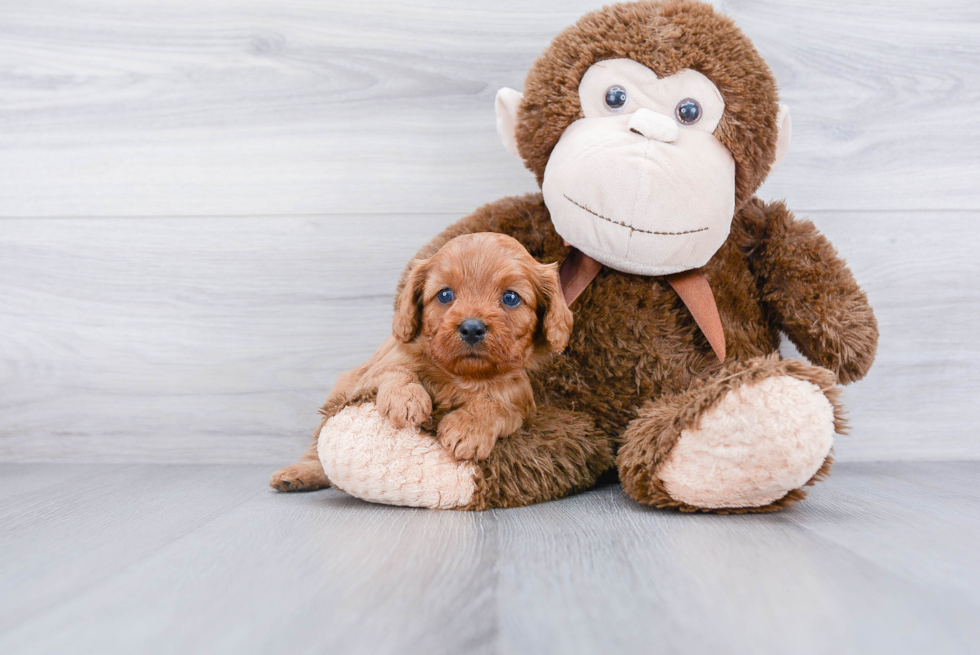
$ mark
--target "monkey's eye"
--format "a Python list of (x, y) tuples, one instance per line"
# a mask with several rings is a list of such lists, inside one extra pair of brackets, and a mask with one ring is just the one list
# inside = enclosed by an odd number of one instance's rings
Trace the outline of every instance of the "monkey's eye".
[(626, 103), (628, 98), (626, 90), (622, 87), (617, 85), (609, 88), (606, 92), (604, 100), (605, 104), (610, 110), (615, 111), (621, 110)]
[(438, 292), (437, 296), (437, 300), (442, 304), (448, 304), (454, 300), (454, 295), (453, 291), (449, 288), (444, 288)]
[(503, 293), (502, 300), (503, 304), (507, 306), (512, 308), (516, 307), (520, 305), (522, 301), (521, 297), (515, 292), (511, 290), (508, 290)]
[(700, 104), (694, 100), (689, 98), (683, 100), (676, 106), (675, 113), (678, 121), (686, 125), (692, 125), (698, 122), (702, 113)]

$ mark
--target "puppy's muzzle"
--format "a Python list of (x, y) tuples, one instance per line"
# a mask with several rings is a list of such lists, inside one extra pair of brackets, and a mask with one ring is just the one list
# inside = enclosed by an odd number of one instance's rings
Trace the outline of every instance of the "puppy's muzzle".
[(463, 341), (469, 345), (474, 346), (484, 340), (487, 330), (486, 324), (482, 321), (477, 319), (465, 319), (458, 327), (458, 331)]

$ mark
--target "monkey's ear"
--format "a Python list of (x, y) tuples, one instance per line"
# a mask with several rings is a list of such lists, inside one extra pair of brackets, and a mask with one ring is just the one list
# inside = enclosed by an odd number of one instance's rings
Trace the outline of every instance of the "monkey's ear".
[(778, 129), (775, 157), (770, 169), (770, 173), (777, 168), (785, 156), (789, 148), (792, 130), (789, 107), (782, 103), (778, 103), (779, 108), (777, 118), (777, 131)]
[(516, 133), (518, 108), (523, 97), (522, 93), (513, 89), (504, 87), (497, 92), (495, 101), (496, 127), (498, 132), (507, 151), (516, 157), (520, 158), (517, 146)]
[(542, 273), (538, 282), (538, 290), (546, 307), (544, 315), (541, 321), (541, 327), (549, 349), (552, 353), (561, 353), (566, 348), (573, 326), (573, 316), (566, 302), (562, 291), (559, 273), (559, 264), (542, 265)]
[(395, 337), (401, 341), (407, 343), (414, 339), (421, 327), (421, 298), (426, 277), (428, 260), (414, 260), (403, 287), (396, 300), (393, 321), (392, 332)]

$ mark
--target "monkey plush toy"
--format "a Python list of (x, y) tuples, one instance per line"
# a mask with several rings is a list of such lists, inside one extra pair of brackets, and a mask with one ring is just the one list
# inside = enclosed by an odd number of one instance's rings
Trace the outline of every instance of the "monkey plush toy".
[[(523, 429), (499, 442), (485, 461), (456, 461), (430, 435), (409, 427), (397, 430), (382, 420), (371, 403), (346, 407), (323, 421), (314, 447), (300, 462), (276, 472), (271, 484), (283, 491), (334, 486), (373, 502), (466, 510), (518, 506), (558, 498), (594, 485), (601, 475), (616, 468), (625, 493), (642, 504), (688, 511), (742, 512), (775, 510), (805, 497), (804, 487), (829, 473), (834, 435), (843, 429), (837, 386), (863, 378), (873, 362), (879, 334), (865, 295), (829, 242), (808, 222), (797, 220), (781, 202), (763, 202), (752, 195), (786, 152), (790, 134), (789, 110), (779, 104), (772, 72), (733, 22), (707, 5), (687, 0), (664, 0), (613, 5), (589, 14), (559, 35), (530, 69), (523, 94), (506, 88), (497, 94), (497, 126), (506, 146), (536, 175), (542, 192), (492, 202), (447, 228), (418, 254), (427, 258), (452, 237), (470, 232), (501, 232), (518, 239), (541, 263), (561, 262), (563, 288), (576, 320), (568, 347), (532, 377), (538, 411)], [(783, 332), (811, 363), (781, 359), (777, 351)]]

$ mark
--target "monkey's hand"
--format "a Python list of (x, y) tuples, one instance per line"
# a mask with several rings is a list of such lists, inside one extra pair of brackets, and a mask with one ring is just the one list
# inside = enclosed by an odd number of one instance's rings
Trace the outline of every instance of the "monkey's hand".
[(813, 363), (833, 371), (840, 382), (846, 384), (864, 377), (874, 361), (878, 338), (877, 322), (865, 294), (856, 282), (851, 272), (830, 243), (810, 222), (797, 220), (781, 202), (766, 204), (754, 199), (740, 214), (741, 228), (747, 234), (745, 248), (770, 315), (804, 356)]
[(391, 423), (396, 428), (419, 425), (428, 419), (432, 412), (432, 400), (425, 388), (417, 382), (410, 382), (406, 384), (398, 384), (391, 381), (385, 381), (378, 387), (376, 406), (379, 414)]
[(497, 431), (492, 421), (485, 417), (476, 416), (465, 409), (458, 409), (447, 414), (439, 423), (437, 430), (437, 436), (440, 443), (459, 460), (484, 460), (488, 458), (497, 440)]

